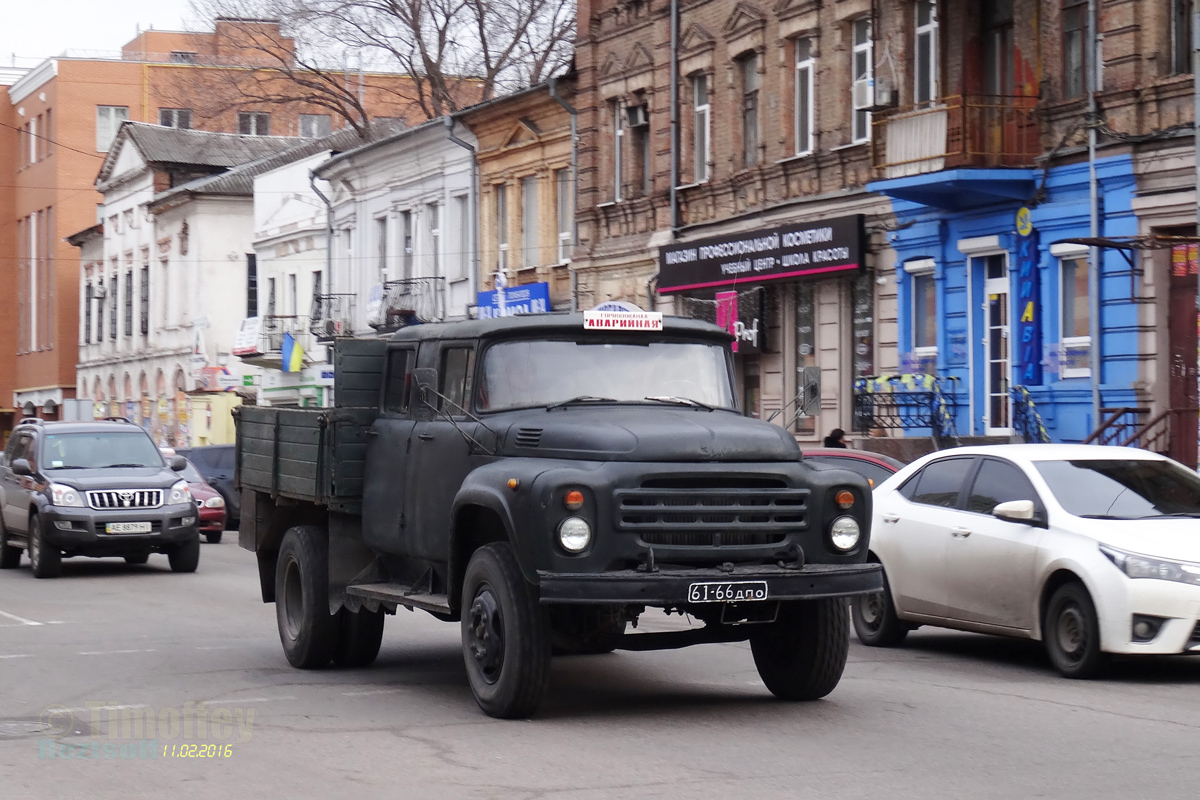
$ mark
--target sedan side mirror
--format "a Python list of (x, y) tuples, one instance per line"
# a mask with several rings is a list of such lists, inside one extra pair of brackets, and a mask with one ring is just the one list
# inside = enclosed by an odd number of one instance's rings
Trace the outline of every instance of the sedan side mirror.
[(28, 460), (23, 458), (19, 458), (12, 461), (11, 468), (13, 473), (20, 476), (32, 476), (33, 472), (30, 464)]
[(992, 512), (995, 517), (1008, 521), (1032, 524), (1035, 520), (1035, 507), (1032, 500), (1015, 500), (996, 505)]
[(170, 462), (170, 467), (172, 470), (177, 472), (182, 471), (186, 468), (187, 462), (185, 458), (181, 456), (176, 455), (171, 457)]

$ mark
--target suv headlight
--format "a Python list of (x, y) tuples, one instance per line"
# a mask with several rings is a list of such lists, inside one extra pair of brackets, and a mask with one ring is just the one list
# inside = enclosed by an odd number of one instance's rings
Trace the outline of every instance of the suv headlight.
[(52, 505), (66, 507), (86, 507), (81, 492), (74, 488), (63, 484), (51, 483), (49, 487), (51, 494)]
[(1156, 558), (1120, 550), (1104, 545), (1100, 545), (1101, 552), (1129, 577), (1136, 579), (1156, 579), (1196, 585), (1200, 585), (1200, 564)]
[(167, 505), (190, 504), (194, 503), (188, 483), (185, 481), (179, 481), (170, 488), (167, 501)]
[(210, 508), (225, 508), (225, 500), (219, 495), (208, 499), (204, 502), (204, 506)]

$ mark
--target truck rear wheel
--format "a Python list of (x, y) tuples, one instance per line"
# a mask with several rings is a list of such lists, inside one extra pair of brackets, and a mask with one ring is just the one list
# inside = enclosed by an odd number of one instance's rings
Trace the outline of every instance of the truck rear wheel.
[(750, 641), (756, 667), (766, 687), (778, 698), (791, 701), (816, 700), (828, 695), (839, 682), (848, 656), (849, 638), (849, 619), (847, 602), (842, 598), (782, 603), (777, 621), (763, 631), (752, 636)]
[(328, 555), (326, 534), (321, 528), (314, 526), (295, 526), (288, 530), (281, 544), (276, 567), (276, 600), (277, 624), (283, 649), (288, 660), (294, 667), (305, 669), (323, 668), (329, 664), (338, 641), (337, 617), (328, 612)]
[(339, 633), (337, 646), (333, 654), (333, 661), (337, 666), (350, 668), (365, 667), (373, 663), (379, 652), (384, 628), (385, 614), (383, 610), (372, 612), (365, 608), (356, 613), (344, 608), (338, 614)]
[(539, 603), (534, 588), (525, 581), (509, 543), (493, 543), (475, 551), (467, 566), (463, 583), (461, 626), (463, 653), (471, 689), (480, 708), (491, 717), (516, 718), (529, 716), (537, 709), (548, 682), (551, 647), (548, 615)]

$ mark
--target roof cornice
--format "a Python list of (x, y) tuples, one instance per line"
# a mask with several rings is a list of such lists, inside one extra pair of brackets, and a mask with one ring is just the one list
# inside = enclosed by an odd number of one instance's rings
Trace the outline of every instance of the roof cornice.
[(50, 80), (57, 76), (57, 59), (47, 59), (24, 75), (24, 76), (7, 89), (11, 102), (15, 104), (22, 101)]

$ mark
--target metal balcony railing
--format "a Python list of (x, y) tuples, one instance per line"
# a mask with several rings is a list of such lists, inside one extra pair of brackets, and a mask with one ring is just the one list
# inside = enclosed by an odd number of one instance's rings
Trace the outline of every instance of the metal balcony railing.
[(853, 427), (855, 431), (869, 433), (873, 430), (901, 430), (928, 429), (933, 437), (940, 440), (957, 440), (955, 421), (957, 410), (957, 379), (918, 373), (909, 373), (866, 377), (856, 380), (853, 389)]
[(1013, 404), (1013, 428), (1027, 443), (1050, 443), (1051, 439), (1043, 420), (1027, 388), (1021, 385), (1015, 385), (1010, 388)]
[(284, 338), (284, 334), (291, 334), (301, 345), (304, 349), (308, 349), (308, 321), (306, 317), (297, 315), (285, 316), (268, 315), (262, 318), (261, 331), (261, 353), (277, 353), (281, 351)]
[(873, 119), (872, 158), (873, 166), (889, 179), (962, 167), (1029, 167), (1042, 151), (1039, 123), (1035, 115), (1036, 97), (1019, 95), (963, 95), (943, 98), (936, 103), (905, 109), (876, 112)]
[(339, 336), (351, 335), (353, 331), (353, 320), (355, 295), (347, 293), (314, 295), (309, 317), (309, 331), (317, 342), (328, 342)]
[(374, 319), (369, 320), (369, 324), (380, 332), (390, 332), (412, 324), (431, 322), (444, 319), (446, 315), (445, 282), (444, 277), (421, 277), (390, 281), (384, 284), (380, 309)]

